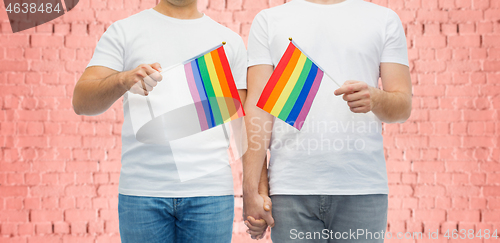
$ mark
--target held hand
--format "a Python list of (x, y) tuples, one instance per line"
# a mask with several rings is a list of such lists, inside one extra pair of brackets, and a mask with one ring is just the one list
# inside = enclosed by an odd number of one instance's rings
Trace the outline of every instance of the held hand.
[[(245, 224), (248, 228), (247, 233), (249, 233), (250, 234), (252, 239), (260, 240), (261, 239), (265, 236), (266, 231), (268, 227), (266, 220), (262, 219), (257, 220), (253, 217), (252, 216), (248, 216), (244, 222), (245, 222)], [(272, 207), (272, 203), (270, 198), (266, 195), (260, 194), (260, 195), (264, 200), (264, 210), (270, 213), (272, 218), (272, 212), (271, 214)], [(272, 225), (274, 226), (274, 222)]]
[(344, 83), (340, 88), (334, 91), (334, 94), (338, 96), (343, 94), (343, 99), (347, 102), (349, 107), (352, 112), (357, 113), (366, 113), (372, 110), (373, 106), (371, 88), (365, 83), (361, 81), (357, 81), (349, 80)]
[(245, 225), (246, 225), (248, 229), (246, 232), (251, 235), (251, 238), (257, 240), (264, 238), (268, 226), (265, 220), (261, 219), (257, 220), (251, 216), (248, 216), (246, 221), (245, 219)]
[(161, 67), (159, 63), (152, 64), (142, 64), (132, 70), (120, 73), (119, 79), (123, 87), (128, 91), (132, 93), (147, 96), (153, 89), (157, 84), (158, 82), (162, 80), (162, 75), (158, 72), (161, 72)]
[(249, 229), (247, 232), (252, 235), (252, 239), (260, 239), (263, 237), (268, 225), (272, 227), (274, 226), (274, 220), (271, 213), (272, 205), (270, 198), (267, 195), (254, 194), (250, 195), (244, 195), (243, 216), (245, 223)]

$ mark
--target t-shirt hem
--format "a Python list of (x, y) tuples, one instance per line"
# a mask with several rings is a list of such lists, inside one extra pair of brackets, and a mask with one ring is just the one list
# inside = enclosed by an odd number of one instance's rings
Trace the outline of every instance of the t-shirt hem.
[(392, 58), (394, 59), (385, 59), (381, 60), (381, 63), (394, 63), (403, 64), (401, 65), (409, 66), (409, 62), (407, 60), (401, 59), (396, 59)]
[(121, 72), (121, 67), (116, 66), (108, 64), (96, 63), (89, 63), (86, 68), (95, 66), (99, 66), (109, 68), (119, 72)]
[(271, 61), (267, 60), (249, 60), (247, 66), (249, 67), (257, 65), (273, 65), (273, 63)]
[(389, 190), (388, 189), (380, 190), (382, 189), (368, 190), (354, 190), (350, 189), (352, 190), (343, 190), (321, 191), (316, 191), (312, 190), (308, 191), (286, 190), (272, 190), (270, 191), (270, 195), (361, 195), (382, 194), (389, 194)]
[(191, 192), (185, 193), (169, 191), (150, 191), (134, 190), (120, 189), (119, 187), (118, 193), (124, 195), (134, 196), (153, 197), (162, 197), (166, 198), (177, 197), (196, 197), (215, 196), (219, 196), (234, 195), (234, 190), (216, 191), (209, 191), (203, 190), (203, 192)]

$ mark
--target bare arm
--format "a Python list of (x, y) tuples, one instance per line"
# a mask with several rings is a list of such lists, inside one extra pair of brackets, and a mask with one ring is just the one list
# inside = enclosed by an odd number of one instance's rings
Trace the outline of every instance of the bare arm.
[[(263, 196), (269, 196), (269, 189), (268, 172), (267, 161), (267, 157), (266, 157), (262, 167), (259, 183), (258, 188), (258, 193)], [(268, 212), (270, 209), (270, 207), (265, 208), (267, 207), (265, 206), (272, 206), (270, 205), (264, 205), (264, 207)]]
[(411, 82), (409, 68), (405, 65), (394, 63), (381, 63), (381, 74), (383, 90), (368, 86), (366, 83), (359, 81), (346, 81), (343, 86), (335, 91), (335, 95), (343, 95), (343, 99), (346, 100), (351, 110), (356, 113), (365, 113), (371, 111), (382, 121), (388, 123), (399, 122), (403, 122), (407, 120), (411, 113), (412, 95)]
[[(265, 219), (269, 225), (275, 225), (270, 212), (264, 210), (265, 199), (259, 194), (259, 184), (265, 182), (261, 181), (264, 164), (267, 169), (266, 159), (266, 155), (269, 144), (273, 122), (272, 116), (256, 106), (262, 92), (267, 82), (273, 71), (273, 66), (269, 65), (257, 65), (248, 68), (248, 86), (247, 99), (245, 104), (246, 118), (245, 116), (248, 140), (249, 142), (247, 151), (243, 157), (243, 185), (244, 207), (244, 213), (245, 217), (252, 216), (257, 219)], [(267, 172), (266, 174), (265, 183), (267, 183)]]
[[(258, 192), (264, 200), (264, 207), (265, 211), (271, 211), (272, 207), (272, 203), (269, 194), (268, 172), (267, 165), (267, 157), (264, 163), (262, 168), (260, 180), (258, 188)], [(258, 239), (256, 240), (262, 239), (265, 235), (268, 226), (267, 222), (263, 219), (256, 220), (253, 216), (249, 216), (245, 219), (245, 223), (248, 228), (248, 232), (251, 236), (252, 239)]]
[(109, 68), (100, 66), (93, 66), (86, 69), (75, 86), (73, 98), (72, 102), (75, 113), (79, 115), (97, 115), (105, 111), (118, 99), (126, 92), (130, 90), (133, 93), (147, 95), (161, 78), (159, 72), (161, 69), (160, 64), (156, 63), (151, 65), (146, 64), (140, 65), (136, 68), (132, 70), (123, 72), (119, 72)]

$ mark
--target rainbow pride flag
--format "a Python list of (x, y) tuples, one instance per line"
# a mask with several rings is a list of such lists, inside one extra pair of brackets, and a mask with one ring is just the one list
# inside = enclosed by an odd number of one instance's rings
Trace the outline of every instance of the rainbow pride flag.
[(123, 104), (127, 104), (134, 132), (138, 141), (151, 144), (163, 144), (202, 132), (223, 124), (239, 119), (245, 115), (223, 44), (214, 47), (195, 57), (161, 71), (163, 79), (147, 96), (127, 92)]
[(276, 117), (286, 122), (300, 131), (312, 105), (314, 99), (321, 83), (324, 73), (317, 65), (300, 50), (296, 46), (291, 40), (289, 45), (270, 78), (267, 83), (258, 101), (257, 106)]
[(245, 114), (242, 107), (241, 102), (223, 46), (221, 46), (184, 64), (184, 68), (190, 92), (196, 107), (201, 129), (203, 131), (227, 122), (243, 117)]

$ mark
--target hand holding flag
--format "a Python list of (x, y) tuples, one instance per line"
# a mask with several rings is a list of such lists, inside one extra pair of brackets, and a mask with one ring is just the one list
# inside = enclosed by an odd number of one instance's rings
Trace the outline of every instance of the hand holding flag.
[(153, 64), (142, 64), (135, 68), (135, 69), (124, 72), (118, 74), (121, 85), (127, 90), (132, 93), (144, 96), (147, 96), (153, 89), (157, 84), (158, 82), (162, 80), (162, 75), (158, 72), (161, 72), (161, 66), (158, 62)]
[(330, 79), (340, 87), (336, 82), (332, 79), (310, 58), (298, 48), (290, 37), (290, 43), (266, 85), (257, 104), (257, 106), (274, 116), (286, 122), (300, 131), (308, 114), (323, 79)]
[(349, 80), (344, 83), (340, 88), (334, 91), (334, 94), (338, 96), (343, 94), (343, 99), (347, 102), (349, 107), (352, 112), (357, 113), (366, 113), (372, 110), (373, 106), (371, 91), (370, 87), (365, 83), (361, 81), (357, 81)]

